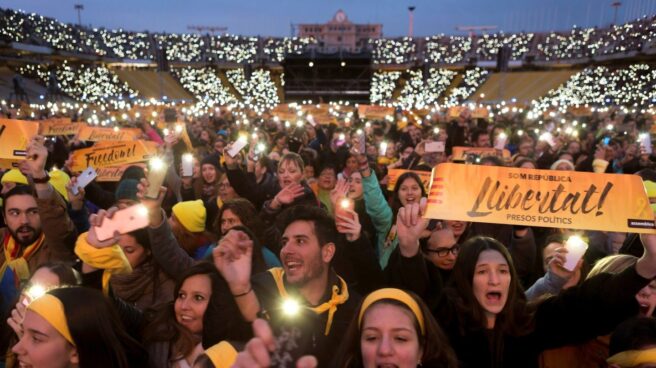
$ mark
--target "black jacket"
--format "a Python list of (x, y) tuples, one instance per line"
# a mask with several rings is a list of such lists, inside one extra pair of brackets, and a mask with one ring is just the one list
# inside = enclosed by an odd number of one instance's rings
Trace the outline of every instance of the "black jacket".
[[(609, 334), (622, 321), (637, 314), (639, 309), (634, 295), (651, 281), (637, 274), (634, 266), (616, 275), (600, 274), (585, 281), (580, 285), (569, 289), (538, 304), (534, 309), (532, 330), (516, 337), (505, 333), (496, 338), (493, 330), (477, 328), (456, 312), (455, 302), (453, 296), (458, 292), (446, 292), (434, 314), (449, 337), (450, 342), (458, 357), (461, 368), (516, 367), (529, 368), (538, 366), (538, 356), (544, 350), (574, 344), (579, 344), (597, 336)], [(494, 350), (493, 346), (500, 346), (499, 350)]]
[[(338, 306), (333, 318), (331, 327), (328, 335), (324, 335), (328, 316), (327, 312), (319, 314), (309, 310), (302, 308), (300, 314), (292, 318), (285, 316), (281, 310), (282, 298), (278, 291), (274, 278), (269, 271), (253, 276), (252, 283), (253, 289), (264, 312), (264, 316), (268, 318), (277, 339), (294, 339), (293, 344), (282, 344), (286, 346), (282, 350), (290, 354), (294, 361), (304, 355), (314, 355), (317, 359), (320, 367), (329, 366), (341, 341), (344, 337), (361, 299), (360, 295), (353, 290), (348, 290), (349, 297), (345, 303)], [(321, 302), (328, 301), (331, 297), (333, 285), (340, 285), (336, 274), (331, 270), (328, 287)], [(286, 285), (286, 290), (290, 296), (303, 305), (307, 306), (303, 298), (299, 296), (291, 286)]]

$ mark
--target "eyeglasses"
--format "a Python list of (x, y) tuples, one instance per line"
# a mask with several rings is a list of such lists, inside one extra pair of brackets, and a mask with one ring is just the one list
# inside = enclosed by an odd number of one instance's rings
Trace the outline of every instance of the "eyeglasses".
[(454, 245), (453, 247), (449, 248), (428, 249), (426, 249), (426, 252), (431, 253), (433, 253), (440, 257), (444, 257), (448, 255), (450, 253), (454, 255), (454, 256), (458, 254), (460, 248), (459, 245)]

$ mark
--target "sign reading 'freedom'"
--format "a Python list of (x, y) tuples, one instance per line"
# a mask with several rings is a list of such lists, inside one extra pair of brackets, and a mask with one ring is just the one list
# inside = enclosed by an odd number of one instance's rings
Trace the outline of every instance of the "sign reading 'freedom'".
[(568, 171), (539, 170), (446, 163), (439, 165), (433, 170), (426, 214), (427, 218), (532, 226), (639, 233), (656, 233), (656, 227), (652, 210), (640, 177), (633, 175), (599, 174)]

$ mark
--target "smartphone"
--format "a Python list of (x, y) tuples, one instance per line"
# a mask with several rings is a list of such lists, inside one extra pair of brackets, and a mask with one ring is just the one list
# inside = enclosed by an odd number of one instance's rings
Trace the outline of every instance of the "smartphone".
[(502, 150), (504, 149), (507, 141), (507, 135), (504, 133), (502, 132), (497, 135), (495, 142), (495, 149)]
[(107, 218), (104, 219), (102, 225), (99, 227), (95, 227), (96, 235), (99, 241), (104, 241), (112, 238), (117, 231), (120, 234), (125, 234), (148, 226), (149, 222), (148, 210), (143, 204), (138, 204), (127, 208), (117, 211), (111, 219)]
[(148, 175), (147, 179), (149, 183), (148, 189), (145, 195), (146, 198), (153, 199), (157, 199), (159, 195), (160, 189), (165, 179), (167, 172), (168, 167), (164, 160), (158, 157), (155, 157), (150, 160), (149, 165)]
[(365, 154), (366, 152), (366, 137), (365, 133), (363, 129), (358, 129), (357, 134), (358, 141), (358, 145), (356, 148), (359, 154)]
[(353, 200), (346, 198), (342, 198), (338, 203), (335, 209), (334, 208), (335, 214), (336, 225), (338, 232), (343, 232), (344, 228), (341, 226), (342, 222), (337, 216), (346, 217), (354, 220), (354, 215), (347, 210), (353, 210), (354, 206)]
[(97, 177), (97, 173), (93, 167), (88, 167), (77, 177), (77, 181), (75, 185), (71, 189), (73, 194), (76, 195), (78, 194), (80, 189), (84, 188), (90, 183)]
[(193, 175), (193, 156), (191, 153), (187, 153), (182, 155), (182, 176), (185, 177), (192, 177)]
[(604, 139), (603, 137), (602, 143), (604, 146), (608, 146), (610, 142), (611, 138), (609, 137), (605, 137)]
[(432, 141), (430, 142), (426, 142), (425, 147), (425, 153), (441, 152), (445, 152), (445, 143), (441, 141), (437, 141), (437, 142)]
[(231, 157), (235, 157), (247, 144), (247, 140), (245, 139), (238, 139), (234, 142), (233, 142), (229, 150), (225, 151)]
[(651, 155), (653, 151), (652, 150), (652, 146), (651, 137), (649, 133), (643, 133), (639, 135), (639, 137), (640, 145), (644, 148), (644, 152), (647, 154)]

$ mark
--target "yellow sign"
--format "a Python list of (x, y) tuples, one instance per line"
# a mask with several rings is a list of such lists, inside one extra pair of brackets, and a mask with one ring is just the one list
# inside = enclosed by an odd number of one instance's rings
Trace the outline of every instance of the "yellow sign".
[(133, 166), (137, 166), (141, 167), (145, 169), (146, 165), (142, 163), (135, 163), (133, 164), (125, 165), (121, 166), (105, 167), (101, 167), (96, 170), (97, 174), (96, 181), (101, 182), (116, 182), (120, 180), (123, 174), (128, 167)]
[(380, 120), (384, 119), (388, 116), (394, 116), (394, 108), (390, 107), (375, 105), (364, 105), (360, 104), (362, 105), (358, 105), (358, 114), (360, 118), (373, 119), (380, 119)]
[(153, 142), (139, 140), (131, 142), (99, 142), (92, 147), (74, 151), (73, 156), (72, 172), (80, 172), (90, 166), (96, 169), (103, 167), (110, 167), (146, 161), (151, 157), (157, 153), (157, 144)]
[(489, 116), (489, 111), (487, 108), (483, 107), (479, 107), (474, 109), (471, 114), (472, 118), (488, 118)]
[(389, 191), (393, 191), (397, 181), (398, 177), (407, 172), (412, 172), (418, 175), (420, 179), (424, 186), (424, 189), (427, 191), (430, 185), (431, 172), (427, 171), (409, 170), (399, 169), (392, 169), (388, 171), (388, 183), (387, 188)]
[(633, 175), (599, 174), (584, 172), (540, 170), (447, 163), (438, 165), (433, 171), (426, 215), (427, 218), (518, 225), (619, 232), (656, 233), (654, 215), (640, 177)]
[(85, 124), (81, 123), (72, 123), (69, 118), (60, 118), (56, 119), (51, 119), (45, 120), (40, 122), (40, 135), (47, 136), (57, 136), (76, 135)]
[(463, 106), (451, 106), (453, 107), (449, 107), (447, 115), (451, 118), (457, 118), (464, 112), (469, 110), (465, 107)]
[(469, 147), (457, 146), (453, 147), (452, 156), (453, 161), (465, 161), (468, 155), (475, 155), (480, 158), (488, 156), (494, 156), (499, 157), (505, 159), (509, 159), (511, 156), (510, 151), (506, 149), (500, 150), (490, 147)]
[(120, 129), (87, 126), (83, 126), (80, 130), (78, 135), (78, 139), (84, 141), (92, 141), (96, 142), (103, 141), (133, 141), (138, 139), (141, 135), (141, 130), (137, 128), (118, 128)]
[(38, 122), (9, 119), (0, 119), (0, 159), (2, 159), (0, 166), (4, 168), (12, 167), (15, 162), (26, 158), (26, 151), (29, 140), (34, 136), (38, 134), (39, 126)]

